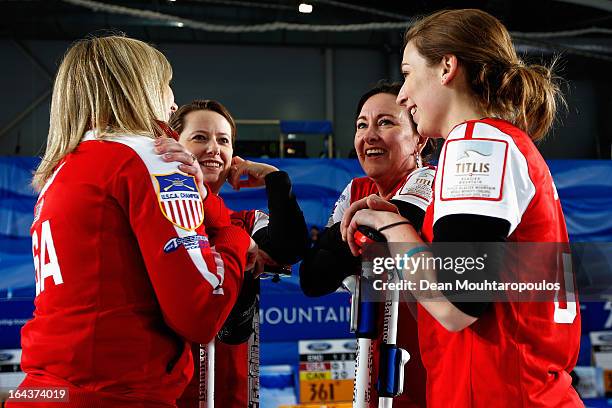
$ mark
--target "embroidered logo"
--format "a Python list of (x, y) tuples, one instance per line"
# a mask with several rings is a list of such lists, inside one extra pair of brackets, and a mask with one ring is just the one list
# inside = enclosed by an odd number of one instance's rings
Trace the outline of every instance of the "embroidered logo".
[(201, 225), (204, 219), (204, 210), (202, 197), (196, 185), (194, 177), (175, 172), (170, 174), (162, 175), (153, 175), (158, 185), (157, 194), (161, 210), (165, 217), (175, 225), (186, 230), (193, 231)]
[(164, 253), (170, 253), (176, 251), (179, 247), (184, 246), (186, 250), (198, 249), (205, 248), (211, 248), (207, 237), (199, 235), (193, 235), (185, 237), (182, 238), (178, 237), (170, 239), (164, 246)]

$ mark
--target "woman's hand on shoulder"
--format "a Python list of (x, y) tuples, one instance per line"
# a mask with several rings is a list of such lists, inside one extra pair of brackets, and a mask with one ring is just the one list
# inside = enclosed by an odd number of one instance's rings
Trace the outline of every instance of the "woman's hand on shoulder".
[(180, 162), (178, 169), (189, 175), (194, 176), (199, 188), (204, 189), (203, 174), (196, 156), (192, 154), (189, 150), (178, 142), (171, 138), (165, 137), (160, 137), (155, 140), (155, 152), (160, 155), (165, 162)]
[[(228, 183), (236, 190), (243, 188), (257, 187), (265, 185), (265, 176), (279, 170), (275, 167), (267, 164), (245, 160), (238, 156), (233, 157), (228, 177)], [(247, 176), (247, 180), (240, 180), (243, 175)]]

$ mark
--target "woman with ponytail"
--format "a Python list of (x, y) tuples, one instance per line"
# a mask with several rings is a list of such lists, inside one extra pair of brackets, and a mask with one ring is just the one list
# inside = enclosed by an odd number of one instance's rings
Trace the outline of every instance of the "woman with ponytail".
[[(556, 248), (567, 249), (568, 236), (560, 203), (549, 169), (533, 142), (543, 139), (554, 121), (557, 108), (563, 100), (551, 68), (526, 64), (517, 55), (507, 29), (494, 17), (478, 9), (441, 11), (417, 21), (406, 33), (402, 65), (404, 84), (396, 101), (408, 111), (420, 136), (444, 139), (434, 185), (434, 198), (426, 213), (421, 235), (386, 203), (373, 196), (353, 204), (342, 221), (342, 234), (356, 254), (353, 234), (358, 225), (378, 229), (388, 241), (409, 243), (411, 255), (430, 259), (448, 253), (434, 245), (430, 248), (423, 243), (462, 242), (471, 255), (477, 254), (483, 243), (558, 243)], [(440, 282), (468, 279), (493, 280), (520, 263), (552, 274), (560, 288), (552, 297), (534, 302), (532, 293), (523, 293), (525, 301), (519, 302), (515, 296), (504, 302), (489, 294), (468, 302), (454, 292), (430, 285), (426, 290), (410, 290), (419, 303), (418, 319), (421, 354), (427, 373), (427, 406), (433, 407), (575, 407), (583, 405), (571, 384), (570, 372), (577, 361), (580, 336), (580, 317), (571, 274), (564, 275), (563, 253), (539, 253), (537, 258), (511, 257), (502, 251), (489, 252), (482, 275), (464, 274), (456, 269), (421, 269), (411, 271), (413, 279)]]

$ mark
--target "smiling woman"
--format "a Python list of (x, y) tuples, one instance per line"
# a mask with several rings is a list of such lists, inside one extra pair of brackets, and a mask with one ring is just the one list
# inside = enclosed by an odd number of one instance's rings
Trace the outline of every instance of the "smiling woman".
[[(343, 214), (352, 202), (371, 194), (375, 194), (393, 203), (399, 211), (412, 221), (417, 229), (423, 222), (424, 211), (431, 199), (431, 190), (435, 168), (423, 165), (424, 159), (433, 149), (433, 142), (428, 142), (417, 134), (409, 115), (396, 102), (396, 98), (401, 88), (401, 83), (393, 83), (382, 81), (362, 95), (357, 105), (354, 144), (358, 158), (366, 176), (351, 180), (340, 196), (329, 219), (327, 227), (320, 236), (319, 243), (309, 254), (303, 263), (300, 275), (302, 288), (307, 295), (318, 296), (334, 292), (341, 284), (342, 280), (352, 273), (352, 268), (359, 264), (359, 260), (351, 255), (348, 247), (342, 240), (339, 229)], [(334, 254), (329, 259), (327, 253)]]
[(417, 167), (421, 167), (421, 151), (423, 144), (419, 137), (408, 131), (409, 127), (408, 119), (400, 106), (395, 103), (396, 96), (389, 93), (378, 93), (366, 99), (360, 108), (356, 124), (354, 144), (360, 164), (369, 178), (373, 180), (382, 198), (389, 198), (399, 181), (403, 181), (404, 176)]
[[(451, 296), (457, 293), (430, 287), (409, 290), (419, 303), (418, 318), (421, 356), (427, 369), (427, 407), (584, 407), (573, 387), (570, 373), (576, 364), (580, 342), (580, 310), (572, 282), (575, 278), (568, 267), (568, 236), (561, 204), (549, 169), (534, 143), (545, 136), (555, 117), (557, 105), (563, 101), (556, 78), (550, 67), (525, 63), (517, 54), (508, 31), (499, 20), (481, 9), (439, 11), (418, 21), (406, 32), (402, 66), (404, 83), (396, 101), (413, 114), (420, 135), (444, 139), (432, 200), (421, 231), (417, 231), (398, 214), (376, 208), (363, 200), (349, 208), (343, 221), (343, 233), (350, 242), (358, 225), (381, 230), (387, 242), (411, 242), (420, 246), (425, 242), (466, 242), (459, 255), (463, 258), (477, 254), (482, 243), (558, 243), (558, 252), (538, 254), (537, 265), (558, 278), (558, 284), (567, 289), (558, 291), (553, 301), (533, 301), (533, 295), (522, 294), (521, 301), (492, 301), (485, 289), (481, 302)], [(413, 275), (420, 280), (456, 282), (471, 287), (479, 281), (494, 280), (505, 267), (517, 260), (502, 251), (490, 251), (482, 275), (463, 275), (457, 266), (447, 274), (443, 268), (421, 268)], [(427, 259), (450, 256), (458, 260), (457, 255), (437, 248)], [(354, 253), (358, 253), (355, 243), (349, 242)]]
[[(219, 102), (212, 100), (197, 100), (178, 109), (171, 118), (170, 124), (179, 134), (179, 143), (195, 156), (202, 171), (204, 180), (214, 194), (218, 194), (223, 184), (227, 181), (237, 190), (244, 187), (265, 186), (268, 199), (269, 214), (256, 210), (231, 212), (232, 222), (248, 232), (259, 247), (256, 275), (265, 268), (287, 267), (301, 259), (307, 247), (307, 230), (303, 215), (291, 188), (291, 182), (287, 173), (267, 164), (253, 162), (236, 156), (232, 158), (236, 132), (235, 122), (229, 111)], [(245, 280), (239, 299), (215, 342), (215, 400), (230, 408), (243, 408), (250, 405), (249, 374), (257, 371), (248, 365), (248, 352), (258, 340), (252, 335), (255, 312), (258, 308), (257, 301), (258, 281)], [(198, 390), (198, 375), (187, 391), (177, 402), (179, 407), (197, 406)], [(243, 175), (249, 177), (245, 180), (240, 180)], [(196, 362), (196, 374), (200, 365)]]
[[(216, 195), (227, 179), (229, 174), (235, 141), (236, 129), (235, 121), (227, 109), (219, 102), (212, 100), (198, 100), (183, 106), (171, 117), (170, 126), (180, 135), (179, 142), (189, 150), (197, 159), (204, 175), (204, 180)], [(277, 170), (270, 166), (270, 171)]]
[[(373, 194), (393, 203), (398, 211), (419, 229), (423, 222), (424, 213), (432, 197), (432, 184), (436, 168), (423, 165), (422, 155), (427, 142), (416, 133), (409, 115), (395, 102), (402, 83), (391, 83), (382, 81), (363, 95), (357, 105), (354, 145), (361, 165), (367, 176), (351, 180), (340, 196), (331, 215), (326, 228), (320, 235), (316, 245), (308, 252), (300, 269), (300, 285), (307, 296), (320, 296), (334, 292), (340, 287), (343, 279), (352, 274), (358, 273), (360, 269), (360, 259), (352, 255), (348, 246), (342, 239), (340, 232), (340, 222), (345, 212), (353, 202)], [(402, 407), (425, 407), (425, 372), (420, 359), (416, 335), (417, 331), (416, 322), (404, 303), (400, 310), (398, 344), (407, 349), (411, 357), (406, 369), (411, 373), (407, 380), (406, 393), (395, 401)]]

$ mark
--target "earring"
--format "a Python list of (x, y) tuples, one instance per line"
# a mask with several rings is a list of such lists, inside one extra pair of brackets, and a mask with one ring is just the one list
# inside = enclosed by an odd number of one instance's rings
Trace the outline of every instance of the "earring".
[(422, 158), (419, 152), (417, 151), (415, 154), (416, 167), (419, 168), (423, 167)]

